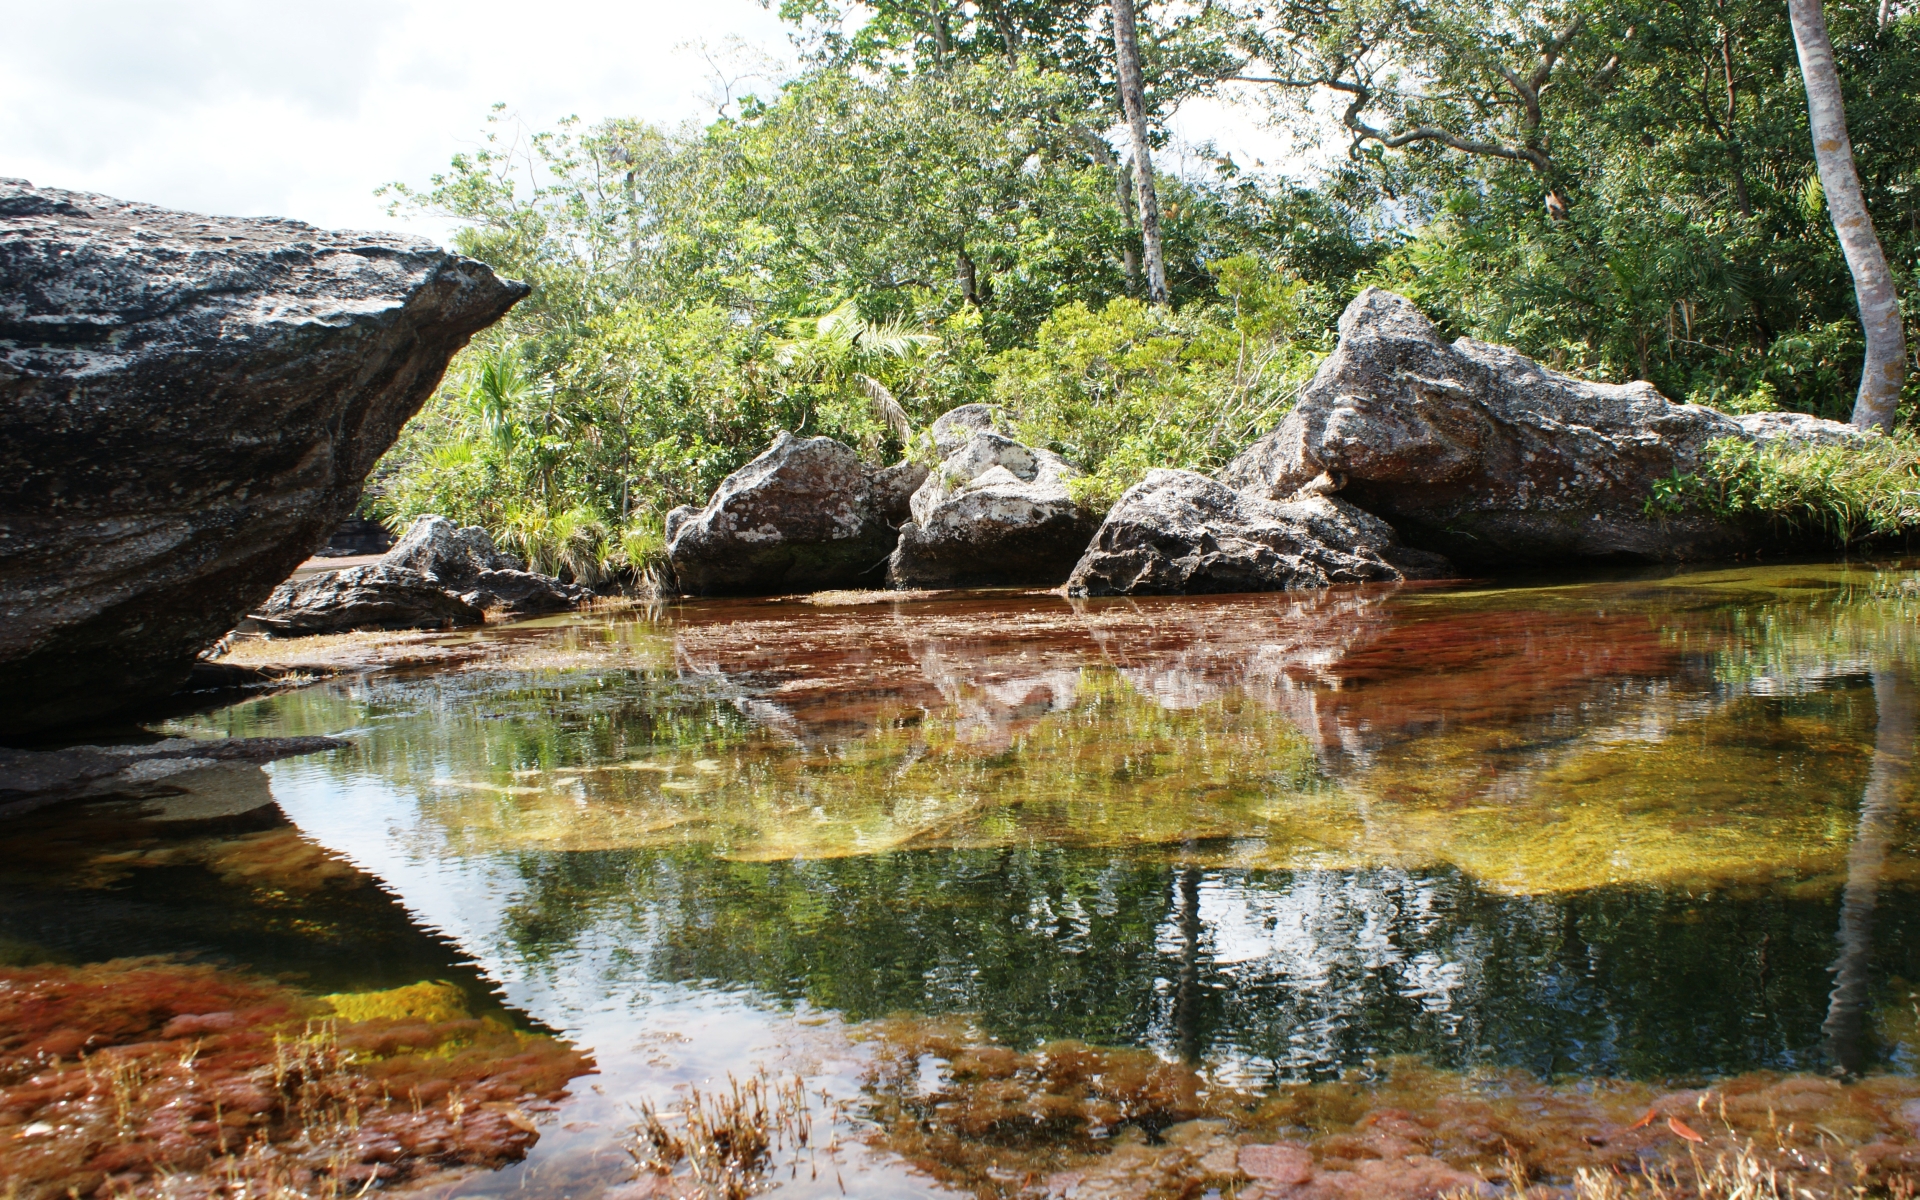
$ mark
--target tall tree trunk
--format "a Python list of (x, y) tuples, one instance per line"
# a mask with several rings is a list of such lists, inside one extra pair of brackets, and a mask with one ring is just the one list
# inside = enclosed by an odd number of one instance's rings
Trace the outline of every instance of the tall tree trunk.
[(1880, 669), (1872, 675), (1877, 712), (1874, 754), (1847, 862), (1847, 876), (1842, 898), (1838, 956), (1833, 966), (1835, 980), (1823, 1029), (1830, 1059), (1838, 1068), (1853, 1074), (1864, 1065), (1862, 1038), (1872, 941), (1872, 925), (1886, 852), (1897, 831), (1899, 809), (1909, 792), (1915, 733), (1916, 709), (1912, 686), (1903, 674)]
[(1807, 98), (1816, 164), (1829, 212), (1853, 279), (1867, 348), (1852, 421), (1857, 427), (1891, 429), (1905, 371), (1905, 340), (1900, 304), (1882, 248), (1865, 205), (1852, 154), (1839, 78), (1821, 0), (1789, 0), (1788, 6)]
[(1144, 90), (1138, 50), (1136, 13), (1133, 0), (1111, 0), (1116, 48), (1116, 62), (1119, 92), (1132, 143), (1135, 186), (1138, 201), (1149, 302), (1164, 305), (1169, 302), (1160, 224), (1160, 211), (1154, 184), (1144, 105)]
[(956, 284), (964, 302), (977, 306), (980, 302), (976, 264), (963, 246), (956, 254)]

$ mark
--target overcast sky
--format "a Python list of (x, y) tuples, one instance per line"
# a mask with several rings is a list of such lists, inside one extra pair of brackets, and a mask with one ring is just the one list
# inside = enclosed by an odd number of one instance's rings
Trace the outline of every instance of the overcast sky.
[[(444, 237), (444, 227), (389, 217), (373, 189), (393, 180), (422, 184), (460, 148), (475, 145), (491, 104), (504, 101), (531, 126), (546, 128), (560, 117), (636, 117), (667, 125), (712, 115), (713, 76), (700, 44), (722, 54), (742, 43), (773, 59), (792, 61), (786, 27), (755, 0), (549, 0), (535, 4), (471, 0), (0, 0), (0, 175), (207, 213), (290, 216), (329, 228), (401, 228)], [(1175, 130), (1188, 139), (1214, 138), (1244, 161), (1281, 157), (1278, 140), (1262, 134), (1252, 114), (1211, 102), (1180, 113)]]

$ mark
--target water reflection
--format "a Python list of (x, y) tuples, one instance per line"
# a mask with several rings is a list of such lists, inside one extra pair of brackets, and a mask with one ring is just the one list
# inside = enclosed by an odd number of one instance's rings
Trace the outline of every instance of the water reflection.
[(233, 709), (197, 727), (254, 733), (354, 732), (356, 749), (328, 760), (274, 767), (274, 789), (300, 823), (373, 869), (510, 982), (552, 974), (532, 1007), (571, 1029), (608, 996), (670, 984), (869, 1020), (897, 1013), (964, 1015), (1011, 1045), (1062, 1037), (1155, 1050), (1248, 1080), (1328, 1077), (1388, 1054), (1416, 1053), (1439, 1065), (1515, 1064), (1544, 1074), (1686, 1075), (1836, 1062), (1854, 1069), (1899, 1053), (1872, 1017), (1912, 978), (1915, 861), (1906, 775), (1914, 715), (1905, 682), (1916, 660), (1911, 572), (1821, 566), (1522, 590), (1356, 589), (1308, 595), (1097, 603), (1002, 597), (831, 608), (752, 601), (691, 605), (658, 622), (560, 621), (488, 635), (504, 657), (456, 672), (390, 673)]
[(1873, 685), (1877, 713), (1873, 765), (1861, 800), (1858, 821), (1848, 856), (1839, 927), (1839, 954), (1834, 964), (1834, 985), (1824, 1026), (1830, 1060), (1843, 1071), (1857, 1072), (1868, 1062), (1868, 1048), (1863, 1041), (1863, 1023), (1868, 1004), (1874, 914), (1890, 844), (1896, 835), (1900, 804), (1909, 797), (1916, 713), (1912, 684), (1903, 666), (1874, 672)]

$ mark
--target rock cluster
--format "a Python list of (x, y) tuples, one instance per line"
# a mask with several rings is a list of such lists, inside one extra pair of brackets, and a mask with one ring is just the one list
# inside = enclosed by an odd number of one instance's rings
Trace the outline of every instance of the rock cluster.
[(1055, 586), (1071, 571), (1099, 522), (1069, 494), (1068, 482), (1080, 472), (1054, 452), (1022, 445), (1008, 434), (1002, 415), (989, 405), (968, 405), (940, 417), (931, 430), (940, 462), (911, 497), (911, 521), (900, 527), (898, 541), (888, 566), (888, 584), (900, 588), (1032, 585)]
[(282, 584), (250, 618), (261, 630), (275, 636), (294, 636), (362, 629), (440, 628), (479, 623), (488, 610), (517, 616), (570, 610), (591, 597), (587, 589), (527, 570), (517, 558), (498, 551), (487, 532), (479, 527), (457, 527), (440, 516), (420, 517), (378, 563), (322, 573)]
[(163, 696), (186, 680), (197, 655), (260, 603), (355, 509), (365, 475), (436, 386), (451, 356), (528, 292), (525, 285), (499, 279), (484, 265), (403, 235), (324, 231), (290, 220), (208, 217), (0, 180), (0, 738), (71, 722)]
[(1649, 383), (1597, 384), (1555, 372), (1509, 349), (1463, 338), (1448, 344), (1409, 300), (1371, 287), (1351, 302), (1339, 322), (1340, 340), (1286, 420), (1222, 471), (1223, 483), (1280, 501), (1315, 482), (1387, 521), (1409, 542), (1471, 564), (1558, 563), (1589, 559), (1679, 560), (1738, 551), (1767, 536), (1765, 529), (1730, 524), (1705, 513), (1650, 514), (1646, 505), (1656, 481), (1697, 469), (1706, 445), (1723, 437), (1831, 441), (1863, 436), (1849, 426), (1797, 414), (1769, 413), (1736, 418), (1699, 405), (1671, 403)]

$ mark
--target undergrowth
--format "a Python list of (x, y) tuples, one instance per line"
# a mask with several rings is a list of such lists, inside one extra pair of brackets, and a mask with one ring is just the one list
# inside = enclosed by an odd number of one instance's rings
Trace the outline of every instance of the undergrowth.
[(1920, 435), (1903, 429), (1887, 436), (1844, 445), (1755, 443), (1732, 437), (1709, 444), (1701, 470), (1656, 481), (1648, 506), (1649, 512), (1675, 514), (1700, 508), (1726, 519), (1765, 518), (1797, 531), (1817, 532), (1840, 546), (1906, 535), (1920, 528)]

